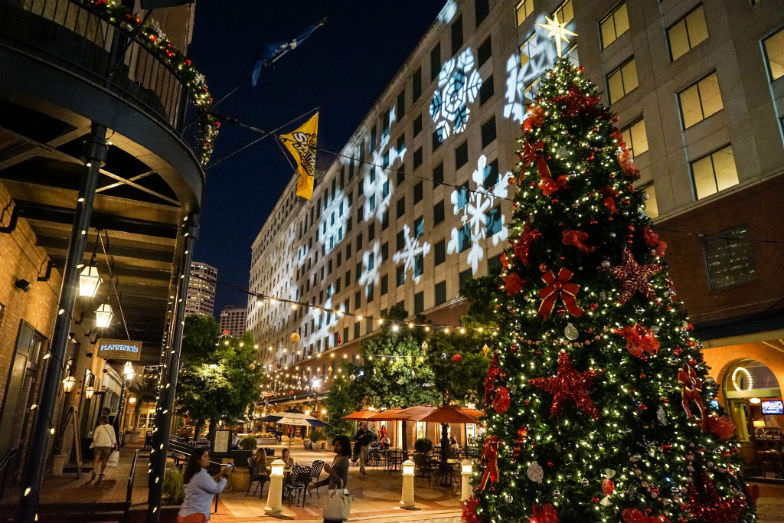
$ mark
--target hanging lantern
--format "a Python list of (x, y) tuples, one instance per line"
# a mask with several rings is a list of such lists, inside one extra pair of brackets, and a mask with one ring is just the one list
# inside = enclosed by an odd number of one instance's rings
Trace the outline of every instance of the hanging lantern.
[(131, 404), (131, 405), (135, 404), (137, 400), (135, 396), (131, 396), (128, 400), (129, 404)]
[(87, 265), (89, 266), (84, 266), (80, 273), (79, 280), (79, 295), (85, 297), (94, 298), (101, 283), (101, 279), (97, 268), (93, 265)]
[(124, 364), (123, 373), (123, 374), (126, 380), (131, 381), (135, 376), (135, 372), (132, 364), (129, 360)]
[(300, 337), (299, 333), (295, 332), (294, 332), (290, 334), (290, 339), (291, 343), (297, 343), (300, 341)]
[(84, 393), (85, 398), (89, 400), (93, 397), (95, 390), (93, 386), (89, 386), (85, 388)]
[(110, 326), (113, 318), (113, 314), (112, 307), (108, 304), (103, 304), (95, 311), (96, 319), (96, 328), (106, 328)]
[(76, 381), (75, 377), (71, 375), (71, 376), (66, 377), (63, 381), (63, 388), (64, 392), (69, 393), (72, 391), (75, 385)]

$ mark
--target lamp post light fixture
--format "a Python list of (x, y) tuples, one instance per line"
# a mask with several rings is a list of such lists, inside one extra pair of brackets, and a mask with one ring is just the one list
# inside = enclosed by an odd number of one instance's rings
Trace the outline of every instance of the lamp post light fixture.
[(111, 324), (113, 317), (113, 313), (111, 305), (107, 304), (103, 304), (95, 311), (96, 319), (96, 328), (108, 328)]
[(92, 386), (87, 386), (84, 391), (84, 397), (88, 400), (92, 398), (95, 392), (95, 388)]
[(79, 276), (79, 295), (85, 297), (94, 298), (101, 283), (101, 279), (98, 270), (96, 266), (91, 264), (83, 267)]
[(70, 393), (73, 389), (75, 385), (76, 381), (76, 378), (72, 375), (66, 377), (63, 381), (63, 391), (67, 393)]

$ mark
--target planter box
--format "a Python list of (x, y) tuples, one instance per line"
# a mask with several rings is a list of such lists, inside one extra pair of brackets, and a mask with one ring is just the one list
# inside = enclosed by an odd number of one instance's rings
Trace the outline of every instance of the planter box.
[(232, 491), (241, 491), (243, 492), (248, 490), (250, 480), (249, 473), (247, 468), (239, 468), (233, 469), (230, 473), (230, 477), (229, 479)]

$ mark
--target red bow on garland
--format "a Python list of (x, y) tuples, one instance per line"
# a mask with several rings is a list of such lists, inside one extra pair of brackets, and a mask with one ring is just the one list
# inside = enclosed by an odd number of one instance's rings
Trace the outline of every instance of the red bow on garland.
[(719, 437), (720, 439), (725, 440), (732, 438), (735, 433), (735, 426), (729, 417), (725, 416), (720, 417), (716, 414), (707, 416), (705, 423), (706, 426), (709, 431)]
[(504, 286), (506, 290), (508, 296), (513, 296), (520, 293), (523, 290), (526, 283), (526, 280), (520, 277), (518, 273), (514, 272), (510, 272), (504, 279)]
[(543, 124), (545, 119), (544, 114), (544, 110), (539, 105), (534, 107), (529, 107), (530, 115), (524, 120), (522, 128), (524, 132), (528, 132), (532, 131), (536, 127), (541, 127)]
[(523, 264), (527, 266), (529, 262), (529, 257), (531, 245), (533, 241), (541, 237), (541, 233), (536, 229), (526, 223), (522, 232), (514, 245), (513, 249), (516, 256), (520, 259)]
[(539, 175), (542, 178), (550, 178), (550, 173), (549, 168), (547, 165), (544, 153), (544, 142), (541, 140), (535, 143), (526, 142), (524, 145), (524, 151), (522, 157), (525, 168), (536, 162)]
[(462, 519), (463, 523), (481, 523), (481, 521), (476, 513), (476, 509), (479, 503), (479, 499), (473, 496), (467, 500), (463, 501)]
[(677, 375), (678, 382), (682, 387), (682, 405), (688, 417), (691, 418), (695, 415), (691, 412), (690, 403), (693, 402), (696, 404), (700, 413), (700, 418), (705, 420), (705, 408), (701, 394), (702, 390), (702, 381), (697, 374), (696, 370), (688, 363), (684, 363), (683, 367), (679, 371)]
[(499, 436), (492, 436), (485, 439), (482, 453), (482, 457), (485, 462), (485, 467), (483, 476), (478, 486), (479, 491), (484, 491), (488, 481), (495, 483), (498, 479), (499, 474), (497, 464), (497, 456), (499, 441)]
[(622, 329), (616, 332), (626, 339), (626, 348), (634, 357), (641, 358), (645, 352), (652, 355), (658, 352), (660, 345), (655, 336), (649, 328), (637, 324), (633, 326), (626, 326)]
[(558, 298), (560, 298), (568, 312), (576, 317), (580, 317), (584, 311), (577, 304), (576, 299), (576, 295), (580, 288), (577, 283), (568, 283), (574, 273), (566, 268), (560, 268), (557, 278), (552, 270), (548, 271), (542, 275), (542, 279), (547, 285), (539, 291), (540, 297), (543, 299), (538, 311), (544, 322), (550, 316)]

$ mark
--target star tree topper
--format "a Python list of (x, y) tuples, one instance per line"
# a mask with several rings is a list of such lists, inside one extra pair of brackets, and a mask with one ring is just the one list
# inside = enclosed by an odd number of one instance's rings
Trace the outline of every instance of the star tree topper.
[(639, 293), (649, 299), (653, 299), (655, 295), (650, 283), (650, 278), (662, 268), (661, 264), (646, 264), (640, 265), (634, 258), (628, 247), (624, 249), (621, 265), (609, 268), (609, 273), (621, 283), (620, 295), (618, 300), (620, 304), (625, 304), (635, 293)]
[(557, 418), (561, 417), (567, 401), (572, 399), (578, 408), (593, 419), (598, 419), (600, 415), (595, 405), (588, 394), (588, 389), (593, 383), (598, 373), (595, 369), (579, 372), (575, 370), (570, 358), (566, 352), (560, 352), (556, 376), (547, 378), (533, 378), (529, 380), (530, 384), (553, 395), (550, 413), (552, 417)]
[(550, 18), (545, 16), (546, 23), (538, 23), (536, 24), (549, 32), (547, 36), (554, 39), (557, 55), (559, 58), (561, 55), (562, 45), (561, 41), (569, 43), (567, 36), (577, 36), (577, 34), (566, 29), (566, 23), (560, 23), (556, 17)]

